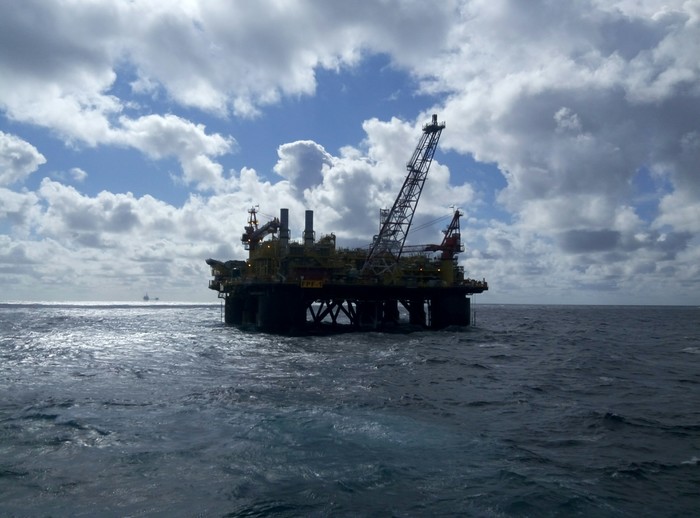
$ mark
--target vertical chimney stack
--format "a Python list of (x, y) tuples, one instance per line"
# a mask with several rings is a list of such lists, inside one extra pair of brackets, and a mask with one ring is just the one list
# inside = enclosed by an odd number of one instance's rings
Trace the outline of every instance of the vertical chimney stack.
[(289, 209), (285, 208), (280, 208), (280, 242), (282, 250), (286, 250), (288, 247), (290, 234), (289, 227)]
[(303, 235), (304, 245), (309, 246), (313, 245), (315, 238), (315, 233), (313, 227), (313, 210), (306, 210), (305, 215), (305, 227)]

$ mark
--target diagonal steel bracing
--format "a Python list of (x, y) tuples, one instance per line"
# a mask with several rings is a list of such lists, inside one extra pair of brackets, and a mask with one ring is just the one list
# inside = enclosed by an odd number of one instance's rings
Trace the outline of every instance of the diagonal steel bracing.
[(432, 122), (424, 126), (421, 138), (407, 166), (408, 173), (401, 189), (392, 207), (384, 219), (379, 234), (375, 236), (362, 269), (362, 274), (371, 274), (375, 276), (382, 276), (393, 273), (400, 258), (407, 235), (441, 134), (446, 124), (437, 122), (437, 115), (433, 115)]

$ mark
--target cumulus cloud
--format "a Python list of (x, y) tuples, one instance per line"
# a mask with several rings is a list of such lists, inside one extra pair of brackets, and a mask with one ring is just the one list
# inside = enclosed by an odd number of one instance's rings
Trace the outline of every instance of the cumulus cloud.
[(230, 152), (235, 142), (231, 137), (224, 137), (218, 134), (207, 134), (203, 124), (195, 124), (178, 116), (170, 115), (150, 115), (132, 119), (124, 117), (120, 118), (121, 125), (112, 138), (113, 142), (126, 144), (140, 150), (149, 156), (158, 159), (173, 156), (179, 160), (183, 171), (183, 179), (186, 184), (192, 184), (202, 190), (215, 190), (223, 188), (224, 180), (222, 174), (223, 168), (211, 158)]
[(40, 209), (37, 205), (38, 198), (34, 192), (16, 192), (6, 188), (0, 187), (0, 222), (4, 220), (10, 223), (12, 227), (12, 231), (26, 233), (30, 230), (32, 225), (35, 220)]
[[(407, 175), (406, 165), (412, 154), (421, 132), (420, 127), (395, 118), (387, 122), (372, 119), (364, 123), (366, 138), (360, 147), (347, 146), (341, 150), (340, 156), (332, 156), (326, 153), (316, 156), (312, 163), (322, 164), (320, 181), (304, 190), (304, 198), (308, 206), (318, 212), (322, 227), (355, 244), (367, 245), (378, 230), (380, 209), (391, 207)], [(473, 190), (469, 183), (458, 184), (450, 177), (449, 170), (434, 159), (420, 202), (417, 223), (423, 220), (449, 216), (448, 205), (464, 206), (472, 200)], [(418, 235), (411, 233), (409, 239), (415, 244), (439, 241), (441, 236)], [(289, 162), (287, 155), (281, 155), (275, 170), (287, 167)]]
[(236, 116), (248, 117), (258, 115), (261, 107), (278, 102), (282, 96), (312, 95), (316, 88), (316, 68), (334, 69), (357, 64), (366, 51), (390, 52), (402, 61), (424, 57), (445, 38), (453, 6), (449, 1), (438, 5), (398, 2), (348, 4), (313, 1), (289, 2), (233, 3), (218, 1), (169, 6), (158, 4), (137, 4), (124, 9), (123, 16), (133, 23), (134, 39), (129, 42), (127, 52), (138, 68), (140, 85), (159, 84), (180, 103), (211, 111), (232, 111)]
[(72, 179), (77, 182), (82, 182), (88, 177), (88, 173), (82, 169), (78, 167), (72, 167), (69, 172)]
[(279, 159), (273, 169), (276, 173), (290, 181), (296, 188), (302, 191), (306, 188), (317, 184), (322, 180), (324, 167), (329, 167), (332, 163), (331, 157), (322, 146), (312, 141), (299, 141), (281, 145), (278, 149), (278, 155)]
[[(594, 290), (642, 293), (672, 276), (684, 298), (698, 278), (700, 218), (700, 60), (700, 8), (697, 2), (684, 0), (541, 2), (454, 0), (433, 4), (401, 1), (346, 3), (316, 1), (236, 3), (217, 1), (180, 3), (175, 6), (152, 2), (41, 2), (33, 0), (0, 7), (0, 77), (13, 79), (0, 82), (0, 109), (9, 122), (46, 128), (70, 148), (125, 146), (157, 161), (174, 158), (182, 170), (177, 180), (201, 192), (177, 207), (147, 196), (103, 192), (90, 196), (56, 181), (44, 180), (34, 193), (8, 189), (25, 183), (47, 160), (33, 145), (9, 133), (0, 134), (0, 218), (11, 223), (13, 236), (3, 257), (42, 261), (62, 254), (80, 260), (103, 258), (105, 265), (89, 267), (106, 278), (125, 272), (133, 278), (185, 271), (184, 262), (198, 252), (208, 256), (214, 242), (223, 256), (243, 251), (231, 237), (232, 213), (264, 201), (268, 211), (289, 206), (293, 224), (301, 227), (304, 207), (317, 211), (317, 227), (358, 243), (376, 234), (378, 210), (391, 205), (405, 175), (405, 166), (423, 122), (435, 111), (448, 121), (441, 148), (486, 165), (502, 178), (495, 193), (458, 179), (437, 155), (420, 204), (424, 219), (440, 216), (447, 205), (472, 206), (479, 196), (493, 197), (498, 210), (486, 217), (469, 213), (469, 247), (462, 260), (467, 268), (491, 277), (506, 294), (526, 289), (534, 277), (546, 293)], [(273, 104), (315, 95), (320, 70), (359, 69), (367, 55), (380, 55), (415, 79), (419, 93), (433, 97), (434, 105), (411, 120), (364, 120), (365, 139), (334, 151), (315, 141), (277, 142), (276, 179), (242, 164), (225, 171), (224, 158), (238, 148), (236, 139), (222, 130), (230, 121), (261, 116)], [(646, 174), (664, 186), (643, 200), (636, 188)], [(67, 277), (78, 270), (64, 265), (63, 274), (45, 267), (46, 278)], [(108, 248), (130, 259), (119, 266), (106, 260)], [(90, 183), (82, 168), (68, 170), (74, 182)], [(220, 124), (206, 126), (198, 121), (201, 112), (218, 117)]]
[(16, 136), (0, 131), (0, 186), (7, 186), (24, 181), (29, 175), (37, 170), (42, 164), (46, 163), (45, 157), (32, 145)]
[[(148, 196), (137, 197), (130, 193), (112, 193), (103, 191), (93, 196), (83, 194), (73, 187), (45, 178), (36, 193), (19, 194), (0, 188), (0, 199), (8, 201), (0, 207), (0, 221), (10, 221), (17, 232), (12, 235), (0, 235), (0, 270), (5, 297), (12, 297), (12, 293), (31, 293), (37, 284), (52, 288), (59, 297), (91, 299), (140, 297), (142, 289), (157, 292), (168, 298), (207, 298), (206, 285), (200, 282), (207, 277), (208, 269), (202, 260), (210, 256), (231, 257), (244, 255), (243, 245), (231, 236), (232, 226), (222, 223), (232, 218), (231, 205), (238, 206), (247, 198), (241, 194), (224, 194), (203, 198), (193, 195), (180, 208)], [(18, 222), (24, 222), (25, 231), (19, 232)]]
[[(145, 278), (160, 286), (160, 290), (177, 289), (177, 269), (187, 267), (202, 280), (207, 274), (202, 258), (212, 256), (226, 258), (246, 256), (243, 246), (237, 238), (246, 218), (245, 210), (252, 205), (260, 205), (261, 219), (275, 217), (280, 206), (289, 208), (293, 238), (299, 238), (304, 224), (304, 209), (316, 210), (316, 227), (319, 234), (335, 232), (345, 246), (366, 245), (376, 231), (379, 209), (390, 205), (406, 174), (405, 163), (419, 134), (412, 124), (395, 119), (389, 122), (367, 121), (367, 137), (360, 147), (345, 147), (339, 156), (333, 156), (313, 141), (296, 142), (280, 148), (279, 160), (274, 169), (290, 178), (275, 182), (261, 178), (256, 171), (248, 168), (231, 172), (226, 189), (206, 196), (192, 195), (180, 208), (149, 197), (103, 191), (91, 196), (82, 193), (75, 187), (45, 177), (35, 193), (20, 194), (9, 192), (7, 210), (0, 217), (24, 221), (28, 231), (10, 241), (12, 249), (27, 251), (31, 242), (40, 242), (27, 257), (17, 252), (4, 259), (32, 263), (33, 278), (51, 278), (55, 283), (58, 265), (64, 265), (59, 279), (89, 275), (116, 289), (120, 273), (125, 284)], [(425, 204), (421, 210), (423, 215), (445, 215), (444, 195), (458, 198), (472, 195), (468, 184), (451, 188), (444, 176), (450, 172), (435, 160), (436, 186), (425, 190)], [(21, 273), (23, 266), (13, 273), (19, 286), (34, 281)], [(69, 283), (75, 289), (88, 290), (90, 284), (83, 280)], [(413, 138), (395, 151), (392, 144), (408, 135)], [(437, 239), (425, 239), (418, 242), (432, 242)]]
[[(183, 165), (184, 181), (206, 189), (221, 187), (221, 166), (212, 160), (222, 152), (220, 141), (209, 148), (216, 135), (203, 140), (200, 134), (183, 151), (172, 147), (173, 141), (148, 132), (159, 124), (172, 137), (173, 124), (184, 127), (171, 118), (150, 116), (133, 119), (124, 115), (130, 105), (111, 91), (126, 62), (137, 76), (131, 83), (134, 93), (151, 94), (161, 89), (180, 105), (210, 111), (220, 115), (255, 116), (261, 107), (277, 102), (285, 95), (312, 95), (316, 87), (315, 69), (356, 65), (366, 50), (394, 53), (401, 61), (430, 51), (445, 33), (451, 9), (448, 2), (438, 7), (392, 1), (385, 4), (350, 6), (323, 2), (255, 3), (204, 2), (169, 5), (150, 2), (125, 3), (114, 0), (97, 6), (89, 2), (59, 2), (48, 5), (31, 0), (16, 6), (5, 7), (0, 22), (0, 75), (14, 79), (0, 83), (0, 104), (9, 118), (50, 128), (69, 142), (85, 143), (90, 146), (119, 142), (133, 146), (152, 156), (175, 155)], [(391, 33), (385, 34), (387, 20), (391, 20)]]
[[(445, 133), (444, 145), (498, 166), (507, 182), (496, 198), (515, 218), (514, 230), (551, 243), (549, 253), (575, 253), (566, 261), (587, 261), (587, 266), (577, 270), (598, 276), (609, 265), (635, 264), (644, 253), (648, 265), (671, 257), (680, 258), (693, 241), (700, 219), (700, 178), (696, 171), (700, 155), (697, 136), (700, 113), (700, 63), (696, 57), (700, 49), (700, 27), (696, 2), (583, 2), (564, 4), (464, 1), (461, 22), (452, 26), (449, 50), (435, 56), (414, 73), (425, 78), (423, 88), (431, 92), (444, 92), (447, 100), (438, 108), (457, 130)], [(671, 191), (660, 198), (651, 218), (634, 205), (634, 181), (646, 169), (667, 180)], [(644, 268), (620, 268), (618, 275), (637, 276)]]

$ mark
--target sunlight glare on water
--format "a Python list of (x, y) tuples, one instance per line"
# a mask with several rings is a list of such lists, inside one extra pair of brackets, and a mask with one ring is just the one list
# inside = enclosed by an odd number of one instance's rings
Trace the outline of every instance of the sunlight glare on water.
[(603, 516), (691, 514), (698, 508), (700, 404), (696, 395), (700, 374), (695, 362), (700, 345), (697, 309), (524, 306), (480, 306), (478, 328), (405, 334), (361, 333), (330, 336), (286, 337), (244, 332), (221, 325), (219, 305), (48, 305), (6, 304), (0, 307), (1, 400), (0, 514), (74, 516), (154, 514), (217, 515), (377, 515), (568, 516), (572, 514)]

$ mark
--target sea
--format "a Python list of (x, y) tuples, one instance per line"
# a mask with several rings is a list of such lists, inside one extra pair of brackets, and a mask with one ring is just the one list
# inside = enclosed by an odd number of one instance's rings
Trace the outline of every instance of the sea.
[(292, 337), (242, 331), (222, 324), (220, 305), (148, 303), (10, 303), (0, 304), (0, 517), (90, 516), (143, 517), (381, 516), (548, 517), (700, 516), (700, 307), (506, 305), (473, 304), (475, 326), (432, 332), (371, 332)]

